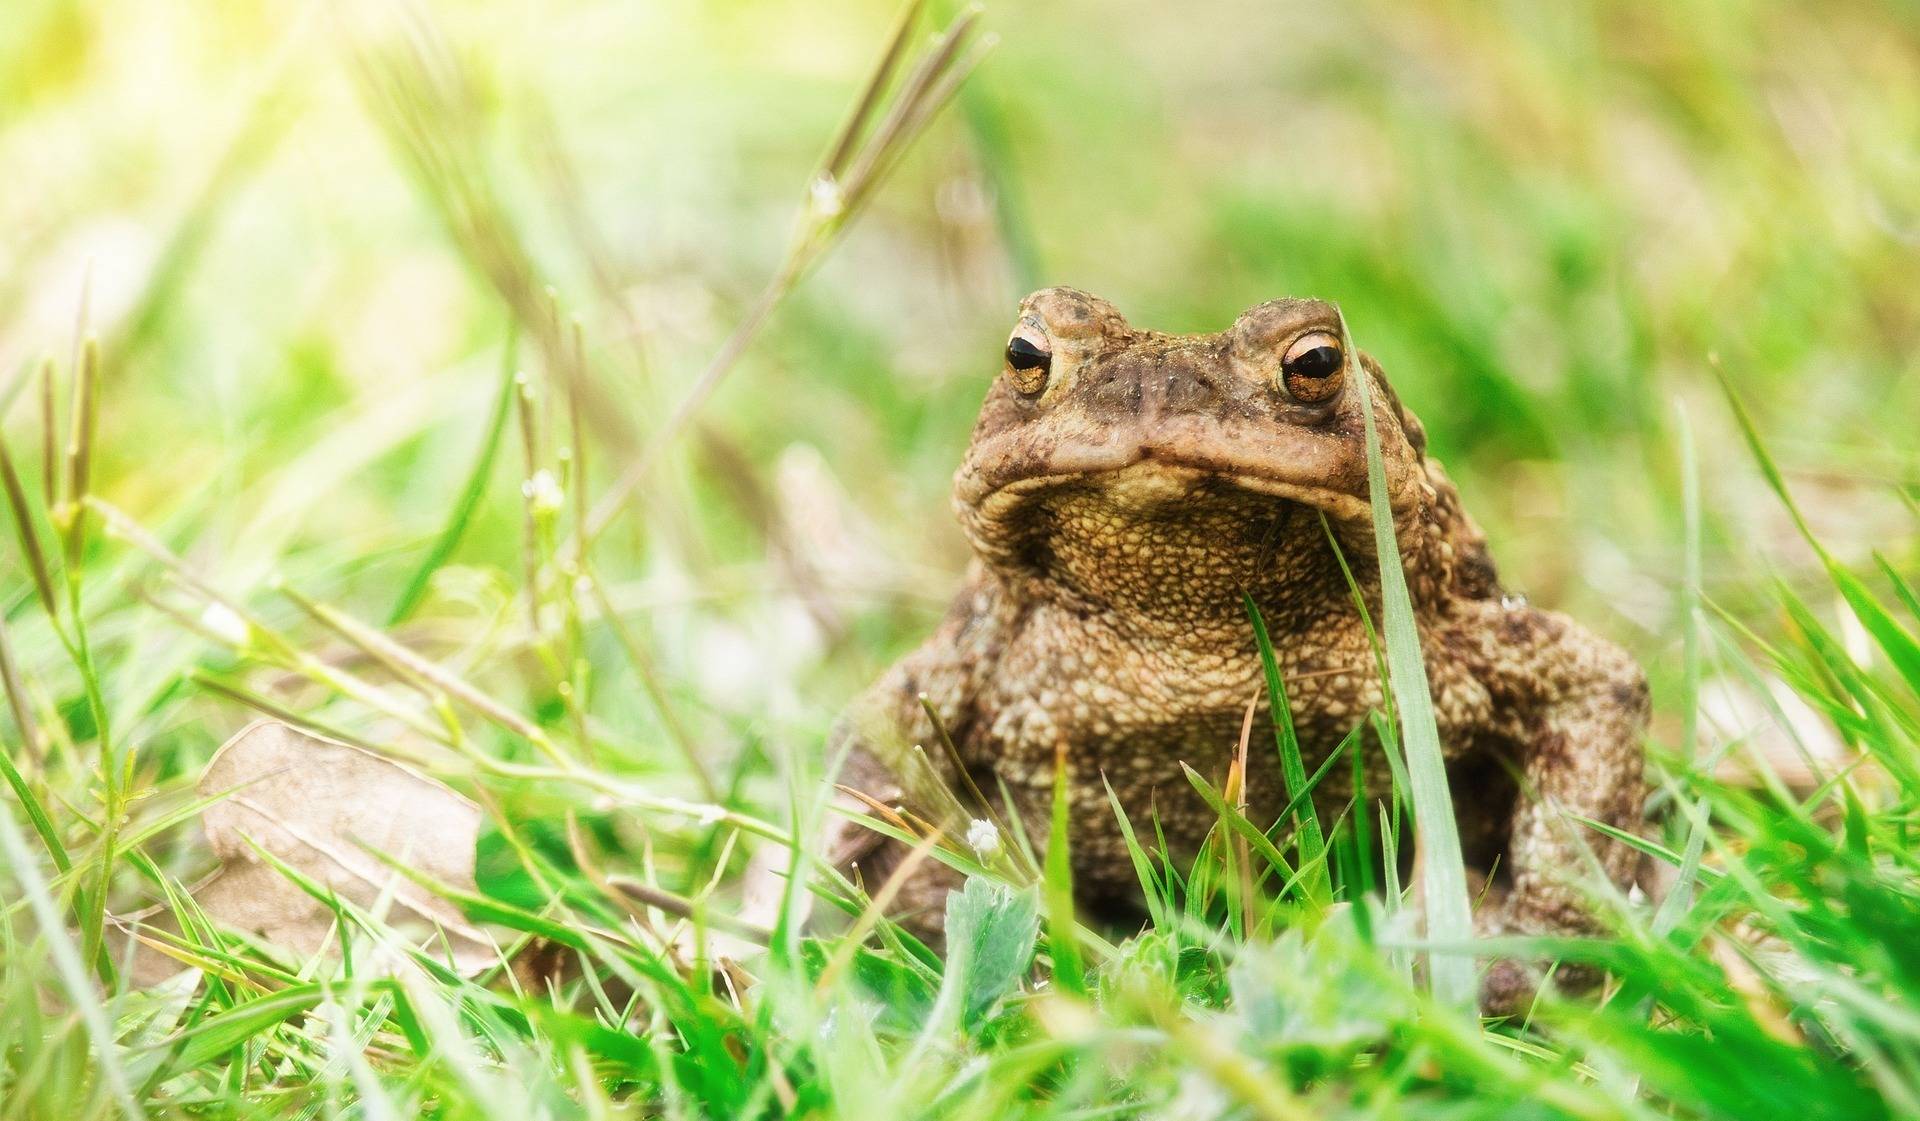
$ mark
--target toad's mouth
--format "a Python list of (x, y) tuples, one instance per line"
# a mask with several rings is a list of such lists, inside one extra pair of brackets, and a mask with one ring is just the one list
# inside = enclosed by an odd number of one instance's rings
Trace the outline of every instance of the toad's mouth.
[(1162, 513), (1235, 491), (1319, 510), (1336, 521), (1364, 521), (1371, 515), (1368, 499), (1324, 483), (1302, 481), (1231, 455), (1210, 455), (1143, 446), (1127, 450), (1106, 446), (1053, 454), (1041, 471), (995, 481), (963, 473), (955, 492), (962, 506), (983, 524), (1005, 523), (1049, 496), (1083, 487), (1097, 493), (1101, 502), (1118, 508)]

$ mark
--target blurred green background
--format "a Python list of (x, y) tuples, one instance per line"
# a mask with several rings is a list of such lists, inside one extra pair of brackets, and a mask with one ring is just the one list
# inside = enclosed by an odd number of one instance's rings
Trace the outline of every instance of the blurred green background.
[[(715, 437), (688, 439), (595, 554), (689, 719), (805, 749), (848, 693), (928, 627), (965, 559), (945, 492), (1022, 292), (1067, 283), (1110, 297), (1137, 323), (1169, 330), (1216, 330), (1246, 306), (1284, 293), (1335, 299), (1430, 431), (1518, 590), (1591, 618), (1671, 681), (1679, 536), (1676, 410), (1691, 417), (1708, 486), (1708, 593), (1740, 610), (1770, 571), (1802, 572), (1811, 560), (1755, 479), (1710, 374), (1715, 360), (1748, 400), (1825, 538), (1843, 558), (1879, 545), (1911, 571), (1912, 491), (1920, 479), (1920, 11), (1904, 3), (1121, 3), (988, 6), (998, 46), (822, 266), (795, 290), (701, 416)], [(0, 42), (0, 362), (16, 453), (32, 446), (38, 358), (66, 359), (80, 316), (109, 343), (96, 487), (183, 553), (214, 584), (284, 618), (264, 589), (276, 574), (371, 621), (383, 618), (459, 494), (495, 396), (508, 312), (396, 151), (363, 73), (380, 45), (408, 35), (446, 42), (476, 80), (475, 151), (539, 278), (577, 318), (612, 415), (596, 417), (587, 466), (597, 494), (702, 368), (780, 260), (811, 171), (880, 49), (896, 9), (887, 3), (475, 2), (418, 6), (9, 0)], [(475, 668), (517, 655), (505, 634), (520, 566), (522, 456), (510, 435), (476, 521), (411, 626), (410, 638)], [(146, 743), (210, 747), (242, 719), (231, 707), (157, 703), (180, 667), (219, 651), (137, 623), (146, 609), (131, 600), (102, 612), (126, 639), (126, 671), (153, 688), (121, 694)], [(674, 765), (634, 689), (609, 678), (593, 705), (636, 764)], [(10, 580), (13, 614), (28, 615), (25, 581)]]

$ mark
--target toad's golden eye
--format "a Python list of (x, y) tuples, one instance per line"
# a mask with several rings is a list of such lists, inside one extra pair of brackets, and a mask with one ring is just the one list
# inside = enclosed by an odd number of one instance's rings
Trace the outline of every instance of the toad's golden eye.
[(1017, 333), (1008, 342), (1005, 355), (1008, 376), (1016, 389), (1022, 393), (1030, 396), (1038, 394), (1045, 388), (1050, 370), (1052, 356), (1051, 349), (1044, 338), (1036, 339)]
[(1318, 404), (1332, 399), (1341, 389), (1345, 364), (1345, 357), (1339, 338), (1328, 332), (1315, 330), (1293, 341), (1282, 359), (1282, 371), (1285, 388), (1292, 397), (1303, 403)]

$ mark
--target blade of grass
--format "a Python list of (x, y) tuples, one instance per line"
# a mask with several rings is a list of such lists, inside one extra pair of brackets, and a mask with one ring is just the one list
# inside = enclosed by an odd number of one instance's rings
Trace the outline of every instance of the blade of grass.
[(84, 951), (104, 981), (113, 985), (115, 969), (102, 941), (107, 900), (116, 863), (116, 842), (132, 780), (135, 754), (131, 748), (123, 760), (118, 755), (102, 684), (83, 610), (83, 561), (87, 545), (88, 507), (99, 405), (100, 349), (97, 338), (87, 334), (79, 345), (78, 365), (73, 386), (69, 436), (65, 451), (64, 468), (67, 491), (62, 501), (50, 512), (55, 529), (62, 541), (69, 633), (56, 630), (80, 678), (96, 741), (101, 775), (102, 828), (95, 860), (99, 869), (95, 885), (76, 899)]
[(517, 321), (512, 321), (503, 355), (502, 385), (488, 420), (478, 454), (464, 486), (439, 536), (408, 582), (388, 617), (387, 626), (392, 628), (409, 616), (424, 596), (432, 576), (450, 557), (463, 537), (484, 495), (513, 403), (517, 360)]
[[(1463, 860), (1441, 744), (1411, 599), (1400, 559), (1368, 372), (1357, 359), (1350, 331), (1342, 315), (1341, 327), (1364, 418), (1370, 501), (1381, 589), (1383, 624), (1391, 690), (1400, 719), (1401, 744), (1407, 766), (1422, 858), (1423, 891), (1429, 939), (1451, 945), (1468, 944), (1474, 936)], [(1443, 1005), (1468, 1008), (1475, 1001), (1476, 985), (1473, 959), (1464, 953), (1430, 954), (1427, 968), (1434, 998)]]
[(4, 621), (0, 621), (0, 689), (4, 690), (27, 759), (39, 767), (45, 763), (45, 745), (39, 725), (32, 712), (32, 704), (20, 675), (9, 630)]
[(59, 499), (58, 444), (58, 416), (56, 375), (54, 361), (49, 357), (41, 363), (39, 376), (41, 425), (41, 462), (44, 506), (50, 511)]
[(744, 354), (775, 309), (843, 235), (904, 152), (952, 97), (980, 57), (980, 50), (962, 52), (980, 15), (977, 6), (968, 8), (951, 23), (895, 91), (888, 109), (866, 137), (859, 133), (879, 108), (881, 94), (903, 60), (897, 46), (921, 0), (910, 0), (909, 9), (868, 78), (851, 118), (837, 135), (824, 161), (808, 179), (806, 200), (786, 252), (758, 296), (671, 411), (590, 512), (582, 537), (589, 547), (621, 512), (664, 454), (695, 417)]
[(1133, 867), (1140, 882), (1152, 926), (1160, 931), (1169, 929), (1170, 914), (1160, 878), (1154, 871), (1152, 860), (1140, 845), (1130, 820), (1111, 785), (1103, 773), (1102, 782)]
[(86, 498), (91, 491), (92, 454), (98, 423), (98, 387), (100, 367), (100, 347), (97, 338), (88, 335), (82, 348), (80, 363), (74, 380), (69, 439), (66, 450), (67, 490), (65, 503), (57, 510), (57, 520), (63, 523), (65, 555), (70, 581), (78, 566), (86, 535)]
[(4, 482), (6, 496), (20, 548), (33, 580), (36, 592), (50, 620), (57, 620), (59, 616), (58, 602), (46, 558), (17, 467), (4, 441), (0, 439), (0, 481)]
[(1306, 888), (1309, 899), (1322, 909), (1331, 902), (1332, 892), (1330, 877), (1324, 860), (1325, 842), (1312, 799), (1304, 796), (1308, 789), (1307, 775), (1285, 688), (1268, 631), (1257, 605), (1250, 594), (1243, 593), (1244, 606), (1251, 622), (1265, 676), (1276, 743), (1288, 794), (1298, 808), (1293, 813), (1297, 824), (1301, 867), (1306, 876)]
[[(1347, 739), (1352, 743), (1351, 754), (1351, 809), (1354, 879), (1346, 882), (1346, 895), (1349, 900), (1372, 894), (1374, 887), (1372, 863), (1372, 844), (1368, 831), (1368, 788), (1366, 784), (1364, 755), (1360, 749), (1365, 727), (1363, 722), (1355, 726)], [(1367, 913), (1366, 906), (1359, 906), (1357, 916), (1364, 923)]]
[(903, 55), (912, 30), (924, 5), (924, 0), (909, 0), (898, 14), (886, 46), (869, 79), (831, 144), (820, 166), (824, 174), (837, 179), (842, 175), (883, 93), (888, 87)]
[(65, 921), (30, 850), (19, 833), (11, 812), (0, 802), (0, 849), (35, 915), (58, 976), (94, 1045), (93, 1055), (110, 1090), (126, 1116), (141, 1121), (146, 1116), (133, 1097), (130, 1080), (120, 1062), (119, 1050), (106, 1012), (83, 963), (83, 957), (67, 933)]
[(1044, 893), (1046, 897), (1048, 944), (1054, 979), (1061, 991), (1079, 997), (1087, 994), (1086, 979), (1077, 941), (1068, 829), (1070, 811), (1067, 752), (1063, 743), (1056, 751), (1049, 844), (1045, 856)]
[(71, 870), (72, 864), (68, 853), (49, 817), (9, 755), (4, 749), (0, 749), (0, 770), (27, 814), (30, 822), (48, 851), (60, 873), (65, 874)]
[[(165, 1064), (175, 1072), (192, 1071), (310, 1010), (326, 997), (324, 987), (316, 982), (289, 987), (239, 1004), (230, 1009), (211, 1016), (163, 1043), (162, 1051), (172, 1051), (172, 1061)], [(148, 1080), (150, 1085), (165, 1079), (156, 1069)]]
[[(1682, 757), (1691, 763), (1697, 754), (1701, 665), (1699, 602), (1703, 567), (1701, 541), (1699, 471), (1691, 427), (1684, 407), (1675, 406), (1682, 473), (1682, 497), (1685, 545), (1685, 577), (1682, 590), (1682, 614), (1684, 675)], [(1679, 873), (1652, 920), (1653, 933), (1663, 936), (1674, 929), (1690, 904), (1705, 848), (1710, 809), (1706, 793), (1695, 799)]]
[(1247, 841), (1254, 851), (1289, 879), (1295, 875), (1290, 861), (1265, 833), (1233, 806), (1224, 793), (1214, 787), (1197, 771), (1185, 763), (1180, 763), (1181, 769), (1196, 791), (1231, 832)]
[(1853, 572), (1833, 557), (1816, 537), (1792, 497), (1781, 472), (1766, 449), (1753, 420), (1724, 370), (1716, 362), (1713, 368), (1739, 428), (1768, 485), (1784, 505), (1802, 537), (1819, 558), (1837, 590), (1916, 696), (1920, 696), (1920, 641), (1891, 614)]
[(1920, 594), (1893, 566), (1883, 553), (1877, 550), (1873, 554), (1876, 564), (1892, 586), (1897, 596), (1916, 620), (1920, 622)]

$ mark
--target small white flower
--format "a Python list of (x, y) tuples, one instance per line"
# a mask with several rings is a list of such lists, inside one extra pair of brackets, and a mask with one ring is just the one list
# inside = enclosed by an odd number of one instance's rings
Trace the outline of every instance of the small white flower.
[(535, 514), (554, 514), (563, 508), (564, 500), (562, 489), (551, 471), (543, 468), (523, 483), (522, 492)]
[(245, 647), (250, 638), (250, 626), (247, 621), (231, 608), (224, 604), (215, 602), (208, 605), (200, 615), (200, 624), (217, 637), (233, 647)]
[(990, 822), (980, 819), (972, 819), (966, 834), (966, 842), (982, 859), (987, 858), (998, 852), (1000, 845), (1000, 837), (998, 831)]

